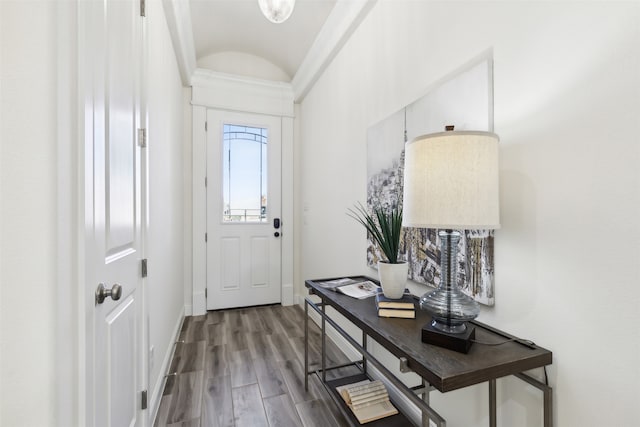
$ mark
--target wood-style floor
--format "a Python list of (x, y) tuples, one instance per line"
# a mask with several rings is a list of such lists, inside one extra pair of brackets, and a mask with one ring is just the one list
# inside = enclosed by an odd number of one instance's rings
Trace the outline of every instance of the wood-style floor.
[[(209, 427), (257, 427), (262, 426), (321, 427), (348, 426), (315, 375), (309, 377), (309, 392), (304, 391), (304, 311), (298, 306), (284, 307), (278, 305), (208, 312), (206, 315), (186, 318), (179, 338), (154, 426)], [(321, 336), (319, 328), (309, 320), (311, 368), (316, 368), (320, 361)], [(327, 354), (328, 366), (345, 363), (348, 358), (327, 338)]]

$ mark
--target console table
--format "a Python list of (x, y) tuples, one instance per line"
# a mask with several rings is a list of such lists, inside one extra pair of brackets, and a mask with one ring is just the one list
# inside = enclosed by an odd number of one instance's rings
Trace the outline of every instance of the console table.
[[(309, 297), (305, 298), (305, 388), (308, 388), (308, 375), (317, 375), (335, 402), (352, 425), (360, 425), (335, 390), (337, 386), (362, 380), (368, 376), (368, 365), (374, 366), (396, 389), (419, 408), (422, 413), (422, 426), (429, 427), (429, 418), (439, 427), (446, 427), (446, 422), (429, 404), (429, 392), (434, 389), (444, 393), (487, 381), (489, 388), (489, 422), (491, 427), (496, 427), (496, 379), (512, 375), (543, 391), (544, 427), (552, 427), (552, 388), (523, 372), (536, 368), (542, 368), (552, 363), (552, 353), (548, 350), (476, 321), (472, 322), (476, 327), (476, 341), (467, 355), (421, 342), (421, 327), (432, 320), (430, 314), (422, 310), (416, 309), (416, 319), (378, 318), (374, 298), (356, 299), (324, 287), (320, 283), (335, 279), (306, 280), (305, 284), (310, 294), (320, 297), (320, 302), (315, 302)], [(326, 324), (332, 327), (362, 355), (362, 359), (349, 364), (360, 368), (360, 375), (327, 381), (326, 372), (346, 365), (326, 367)], [(401, 372), (414, 372), (422, 378), (422, 385), (409, 387), (393, 374), (367, 350), (368, 337), (374, 340), (398, 358)], [(313, 371), (309, 371), (308, 332), (309, 307), (321, 316), (322, 344), (321, 368)], [(332, 307), (362, 331), (362, 341), (358, 342), (340, 327), (327, 313), (326, 306)], [(367, 426), (404, 426), (412, 424), (402, 413), (398, 415), (368, 423)], [(379, 282), (366, 276), (355, 276), (350, 278)]]

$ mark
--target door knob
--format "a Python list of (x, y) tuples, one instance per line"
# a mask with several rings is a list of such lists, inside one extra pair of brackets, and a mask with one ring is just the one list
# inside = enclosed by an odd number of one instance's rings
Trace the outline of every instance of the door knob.
[(115, 301), (119, 300), (122, 294), (122, 287), (118, 284), (114, 284), (111, 289), (106, 289), (103, 283), (100, 283), (97, 288), (95, 294), (95, 305), (102, 304), (107, 297), (111, 297)]

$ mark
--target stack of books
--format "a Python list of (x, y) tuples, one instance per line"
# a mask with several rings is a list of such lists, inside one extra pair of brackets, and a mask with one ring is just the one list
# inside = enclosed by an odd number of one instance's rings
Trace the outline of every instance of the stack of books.
[(410, 294), (408, 289), (406, 289), (404, 295), (399, 299), (390, 299), (385, 297), (381, 289), (379, 289), (376, 295), (376, 305), (379, 317), (383, 317), (406, 318), (415, 319), (415, 298)]
[(384, 384), (380, 381), (363, 380), (359, 382), (338, 387), (336, 389), (347, 405), (353, 412), (360, 424), (363, 424), (383, 418), (397, 414), (397, 410), (390, 401), (388, 393)]

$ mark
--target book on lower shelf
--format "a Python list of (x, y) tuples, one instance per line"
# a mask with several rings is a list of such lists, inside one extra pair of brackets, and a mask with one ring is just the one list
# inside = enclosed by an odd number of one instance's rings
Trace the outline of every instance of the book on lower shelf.
[(384, 296), (382, 290), (379, 290), (375, 299), (379, 317), (407, 318), (414, 319), (415, 317), (415, 299), (406, 288), (404, 295), (398, 299), (391, 299)]
[(397, 410), (390, 401), (388, 393), (383, 383), (379, 381), (364, 380), (362, 381), (337, 387), (336, 390), (343, 399), (358, 420), (360, 424), (363, 424), (393, 415), (398, 414)]

